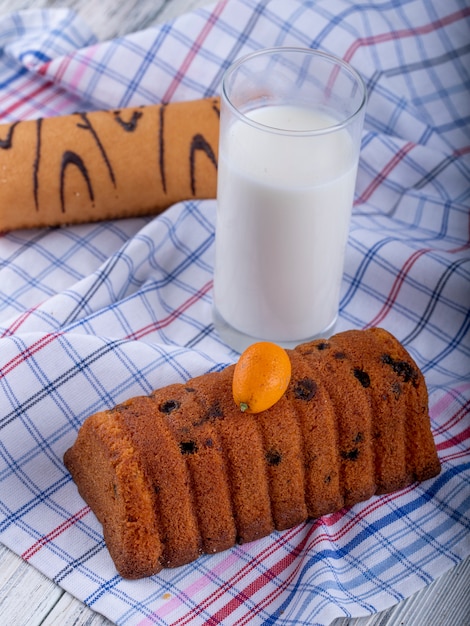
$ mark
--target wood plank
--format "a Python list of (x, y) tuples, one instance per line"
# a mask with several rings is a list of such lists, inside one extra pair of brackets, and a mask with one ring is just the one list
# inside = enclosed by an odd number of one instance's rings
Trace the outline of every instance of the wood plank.
[(88, 607), (65, 591), (55, 606), (53, 610), (40, 625), (43, 626), (113, 626), (111, 622), (103, 616), (94, 612)]
[(348, 618), (340, 618), (333, 621), (331, 626), (470, 626), (470, 557), (469, 557), (429, 585), (402, 602), (387, 610), (372, 616), (352, 619)]
[(22, 560), (5, 547), (0, 545), (0, 606), (1, 624), (7, 626), (39, 626), (47, 615), (51, 612), (64, 592), (60, 588), (38, 571)]
[(160, 22), (167, 21), (183, 13), (200, 7), (209, 4), (210, 0), (128, 0), (123, 2), (112, 0), (0, 0), (0, 15), (31, 8), (70, 8), (76, 11), (90, 26), (92, 30), (99, 40), (103, 41), (147, 28), (152, 25)]

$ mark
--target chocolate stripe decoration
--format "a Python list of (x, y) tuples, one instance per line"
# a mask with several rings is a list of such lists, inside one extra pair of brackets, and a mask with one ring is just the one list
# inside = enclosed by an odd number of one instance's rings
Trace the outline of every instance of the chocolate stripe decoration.
[(143, 114), (141, 111), (134, 111), (130, 120), (127, 122), (123, 120), (120, 114), (120, 111), (115, 111), (114, 113), (115, 117), (115, 121), (127, 132), (134, 132), (136, 129), (138, 121), (141, 118)]
[(60, 195), (62, 212), (65, 213), (65, 195), (64, 191), (65, 185), (65, 174), (68, 166), (73, 165), (77, 167), (86, 182), (90, 199), (93, 201), (94, 197), (93, 190), (88, 172), (88, 171), (81, 157), (73, 151), (66, 151), (62, 158), (60, 178)]
[(210, 145), (201, 134), (196, 134), (193, 138), (190, 149), (190, 161), (191, 183), (191, 190), (193, 195), (196, 195), (196, 174), (195, 157), (197, 151), (201, 151), (206, 154), (209, 159), (217, 170), (217, 160), (213, 151)]
[(12, 143), (14, 130), (17, 125), (20, 122), (15, 122), (9, 128), (5, 139), (0, 139), (0, 148), (3, 149), (9, 149), (12, 147)]
[(39, 180), (38, 176), (40, 160), (41, 156), (41, 136), (42, 118), (39, 118), (36, 122), (36, 149), (34, 162), (33, 169), (33, 184), (34, 202), (36, 211), (40, 210), (39, 209), (38, 193), (39, 191)]
[(164, 153), (164, 117), (166, 105), (165, 104), (160, 107), (159, 113), (159, 131), (158, 135), (159, 145), (159, 166), (160, 174), (162, 182), (162, 187), (165, 195), (167, 191), (166, 184), (165, 168)]
[(106, 164), (111, 179), (114, 185), (116, 184), (114, 173), (107, 155), (102, 143), (100, 140), (98, 135), (94, 129), (87, 116), (86, 113), (79, 113), (80, 116), (84, 122), (84, 124), (77, 124), (78, 128), (83, 128), (90, 131), (99, 149)]

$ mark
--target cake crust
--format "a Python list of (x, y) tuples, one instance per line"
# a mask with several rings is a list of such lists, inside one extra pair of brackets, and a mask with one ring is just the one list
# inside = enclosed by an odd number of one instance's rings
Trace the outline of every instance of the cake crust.
[(272, 408), (255, 415), (243, 414), (232, 399), (231, 384), (234, 366), (153, 391), (148, 397), (135, 397), (111, 409), (91, 416), (84, 422), (72, 447), (65, 453), (64, 460), (81, 494), (102, 524), (107, 547), (119, 573), (125, 578), (139, 578), (155, 574), (164, 567), (177, 567), (195, 560), (200, 554), (224, 551), (237, 543), (251, 542), (278, 530), (283, 530), (370, 498), (374, 495), (396, 491), (416, 481), (425, 481), (441, 472), (430, 424), (425, 379), (407, 350), (384, 329), (374, 328), (362, 331), (345, 331), (325, 340), (317, 340), (288, 351), (292, 366), (292, 378), (284, 395)]

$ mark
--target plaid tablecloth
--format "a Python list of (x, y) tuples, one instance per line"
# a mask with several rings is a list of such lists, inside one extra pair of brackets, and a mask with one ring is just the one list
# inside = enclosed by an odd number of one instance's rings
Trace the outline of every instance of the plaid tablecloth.
[(328, 624), (335, 616), (364, 615), (387, 608), (430, 582), (470, 553), (469, 420), (470, 376), (469, 121), (469, 8), (466, 0), (400, 0), (360, 3), (351, 1), (229, 0), (181, 17), (172, 22), (108, 42), (97, 43), (86, 24), (66, 9), (7, 15), (0, 19), (0, 120), (4, 122), (87, 110), (217, 95), (224, 70), (238, 56), (262, 47), (295, 45), (319, 48), (346, 58), (365, 78), (370, 94), (343, 287), (338, 330), (381, 325), (396, 335), (407, 347), (424, 372), (429, 388), (432, 426), (443, 467), (440, 477), (254, 542), (141, 581), (125, 581), (117, 575), (105, 547), (100, 526), (80, 497), (61, 460), (87, 415), (163, 385), (222, 367), (236, 358), (212, 329), (211, 312), (215, 200), (176, 204), (161, 216), (51, 229), (10, 232), (0, 236), (0, 540), (68, 591), (119, 624)]

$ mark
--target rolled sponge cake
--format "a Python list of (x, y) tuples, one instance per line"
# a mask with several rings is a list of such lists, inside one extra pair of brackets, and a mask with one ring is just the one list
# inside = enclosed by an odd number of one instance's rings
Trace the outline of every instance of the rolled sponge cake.
[(14, 229), (61, 225), (157, 214), (178, 201), (215, 197), (216, 190), (219, 124), (219, 98), (206, 99), (97, 111), (15, 122), (0, 125), (0, 232)]
[(427, 392), (423, 375), (405, 348), (383, 328), (344, 331), (327, 340), (317, 340), (288, 351), (293, 373), (286, 393), (272, 408), (252, 416), (241, 412), (232, 398), (233, 365), (219, 372), (201, 375), (183, 384), (174, 384), (152, 392), (150, 396), (132, 398), (112, 409), (89, 416), (80, 429), (75, 442), (63, 458), (81, 494), (102, 524), (107, 547), (119, 573), (128, 579), (154, 575), (164, 567), (177, 567), (193, 561), (201, 554), (224, 551), (237, 543), (251, 542), (267, 535), (336, 511), (379, 494), (396, 491), (416, 481), (423, 481), (440, 473), (440, 465), (430, 426)]

